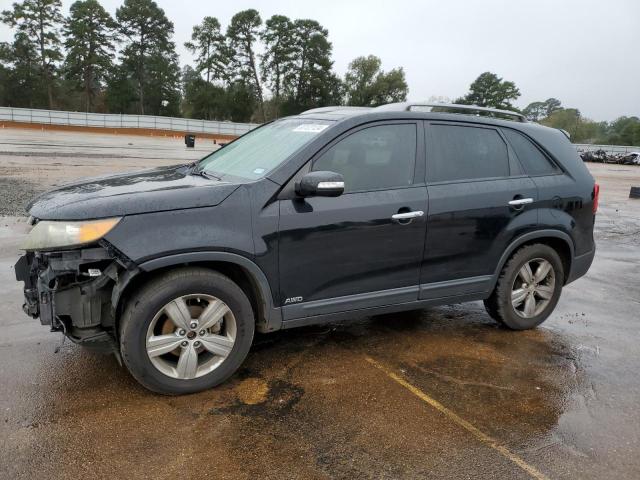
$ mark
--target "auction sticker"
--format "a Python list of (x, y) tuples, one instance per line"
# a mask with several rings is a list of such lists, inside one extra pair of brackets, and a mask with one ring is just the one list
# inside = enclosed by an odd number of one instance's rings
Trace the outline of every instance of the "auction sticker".
[(316, 133), (318, 133), (322, 131), (328, 127), (328, 125), (318, 124), (302, 124), (292, 130), (294, 131), (293, 132)]

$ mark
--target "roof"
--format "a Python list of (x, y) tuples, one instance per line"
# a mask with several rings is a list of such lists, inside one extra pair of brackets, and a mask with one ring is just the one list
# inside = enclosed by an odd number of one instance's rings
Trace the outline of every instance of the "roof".
[(333, 120), (339, 120), (343, 118), (373, 113), (392, 112), (420, 112), (427, 113), (466, 115), (498, 118), (498, 119), (515, 121), (526, 124), (527, 120), (524, 115), (518, 112), (470, 105), (421, 102), (402, 102), (400, 103), (392, 103), (376, 107), (332, 106), (317, 108), (305, 111), (300, 114), (301, 116), (312, 115), (315, 117), (321, 117)]

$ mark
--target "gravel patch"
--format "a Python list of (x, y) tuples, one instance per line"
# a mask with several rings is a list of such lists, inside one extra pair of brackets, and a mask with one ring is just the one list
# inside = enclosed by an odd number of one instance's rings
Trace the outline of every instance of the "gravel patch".
[(23, 179), (0, 177), (0, 215), (5, 216), (26, 216), (27, 214), (25, 207), (33, 198), (49, 188)]

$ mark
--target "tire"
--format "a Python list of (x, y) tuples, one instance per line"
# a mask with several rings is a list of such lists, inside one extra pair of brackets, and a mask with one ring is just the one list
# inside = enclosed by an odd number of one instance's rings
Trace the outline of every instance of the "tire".
[[(523, 247), (514, 253), (502, 269), (495, 288), (490, 297), (484, 301), (485, 309), (493, 319), (512, 330), (523, 330), (535, 328), (547, 319), (553, 311), (559, 300), (564, 282), (564, 270), (562, 261), (558, 253), (552, 248), (543, 244), (534, 244)], [(521, 272), (525, 269), (525, 277), (529, 275), (524, 267), (527, 263), (532, 274), (530, 282), (526, 284)], [(538, 272), (542, 275), (546, 269), (550, 265), (549, 273), (540, 282), (536, 277)], [(541, 266), (545, 267), (538, 271)]]
[[(152, 280), (136, 292), (127, 302), (120, 324), (120, 349), (123, 360), (131, 375), (142, 385), (153, 392), (169, 395), (177, 395), (197, 392), (211, 388), (225, 381), (238, 369), (248, 354), (254, 336), (255, 320), (250, 301), (240, 287), (227, 277), (217, 272), (203, 268), (189, 267), (170, 271)], [(207, 330), (192, 327), (200, 320)], [(206, 325), (219, 317), (211, 327)], [(177, 340), (176, 348), (163, 352), (168, 348), (172, 348)], [(210, 315), (204, 314), (209, 306)], [(186, 324), (190, 326), (183, 328), (177, 326)]]

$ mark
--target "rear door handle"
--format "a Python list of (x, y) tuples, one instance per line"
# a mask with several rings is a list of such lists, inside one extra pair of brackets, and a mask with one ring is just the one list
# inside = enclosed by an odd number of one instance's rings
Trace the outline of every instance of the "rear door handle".
[(533, 203), (533, 198), (518, 198), (520, 199), (515, 199), (508, 202), (508, 205), (514, 207), (524, 206), (524, 205)]
[(398, 213), (391, 216), (392, 220), (396, 221), (405, 220), (409, 220), (414, 218), (421, 217), (424, 215), (424, 211), (412, 211), (408, 212)]

